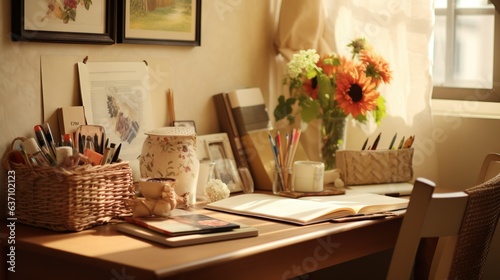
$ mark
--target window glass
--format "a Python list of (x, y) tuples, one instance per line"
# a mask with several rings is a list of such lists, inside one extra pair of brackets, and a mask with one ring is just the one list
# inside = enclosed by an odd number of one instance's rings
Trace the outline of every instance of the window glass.
[[(433, 56), (434, 54), (433, 77), (434, 86), (455, 88), (459, 87), (466, 88), (487, 89), (493, 87), (494, 27), (495, 23), (493, 5), (487, 0), (435, 0), (435, 23)], [(454, 11), (447, 10), (448, 4), (457, 6)]]

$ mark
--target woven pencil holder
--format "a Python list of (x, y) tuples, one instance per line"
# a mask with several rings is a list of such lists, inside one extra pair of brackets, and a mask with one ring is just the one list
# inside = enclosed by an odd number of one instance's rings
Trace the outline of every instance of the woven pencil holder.
[[(133, 198), (135, 194), (133, 186), (132, 172), (128, 162), (124, 161), (111, 164), (93, 166), (89, 164), (70, 168), (32, 166), (9, 162), (7, 155), (2, 163), (6, 171), (9, 182), (9, 192), (15, 199), (15, 209), (13, 213), (17, 222), (29, 225), (46, 228), (56, 231), (80, 231), (95, 226), (107, 223), (114, 218), (133, 215), (131, 209), (126, 205), (126, 201)], [(7, 213), (8, 217), (12, 216)]]
[(374, 184), (387, 183), (407, 182), (413, 180), (413, 168), (412, 164), (413, 154), (413, 148), (408, 149), (388, 150), (364, 150), (360, 151), (342, 150), (336, 152), (336, 161), (337, 167), (341, 172), (341, 178), (347, 186), (352, 185)]

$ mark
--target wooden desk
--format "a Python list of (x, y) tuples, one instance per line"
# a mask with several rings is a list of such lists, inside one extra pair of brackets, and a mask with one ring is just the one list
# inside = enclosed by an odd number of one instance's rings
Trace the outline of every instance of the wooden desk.
[[(255, 237), (184, 247), (172, 248), (122, 234), (116, 231), (112, 225), (102, 226), (76, 233), (59, 233), (48, 230), (16, 224), (16, 273), (7, 272), (5, 279), (39, 279), (42, 274), (47, 279), (114, 279), (118, 280), (143, 279), (285, 279), (389, 249), (394, 246), (402, 219), (398, 217), (384, 220), (366, 221), (346, 223), (324, 223), (307, 226), (299, 226), (205, 210), (199, 210), (219, 218), (246, 224), (259, 229), (259, 236)], [(3, 223), (1, 237), (2, 251), (2, 273), (6, 271), (5, 223)]]

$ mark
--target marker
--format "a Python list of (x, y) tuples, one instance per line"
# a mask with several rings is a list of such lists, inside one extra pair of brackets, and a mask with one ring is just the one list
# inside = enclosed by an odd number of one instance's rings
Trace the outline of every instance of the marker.
[(45, 138), (42, 126), (38, 125), (37, 124), (34, 128), (35, 133), (39, 146), (39, 147), (43, 154), (46, 158), (50, 165), (55, 165), (56, 161), (55, 160), (55, 156), (51, 155), (48, 149), (48, 146), (47, 141)]
[(403, 148), (410, 148), (412, 145), (414, 140), (414, 136), (410, 136), (406, 141), (403, 146)]
[(393, 137), (389, 146), (389, 150), (392, 149), (393, 146), (397, 137), (397, 133), (395, 133), (395, 135)]
[(115, 151), (115, 147), (116, 147), (115, 143), (111, 143), (110, 146), (109, 156), (108, 157), (106, 163), (111, 163), (114, 157)]
[(119, 155), (121, 147), (121, 143), (120, 143), (114, 152), (113, 157), (111, 161), (113, 164), (113, 162), (117, 162), (118, 160)]
[(371, 149), (374, 150), (376, 150), (378, 144), (381, 136), (381, 133), (379, 133), (379, 134), (375, 140), (373, 145)]
[(368, 136), (364, 143), (361, 150), (365, 150), (366, 146), (368, 142), (369, 139)]
[(55, 144), (53, 135), (51, 131), (50, 125), (47, 123), (42, 124), (42, 126), (45, 133), (45, 137), (49, 145), (50, 150), (54, 158), (56, 158), (56, 149), (55, 151), (56, 144)]
[(404, 135), (400, 142), (398, 146), (398, 149), (401, 149), (402, 148), (405, 141), (405, 138)]

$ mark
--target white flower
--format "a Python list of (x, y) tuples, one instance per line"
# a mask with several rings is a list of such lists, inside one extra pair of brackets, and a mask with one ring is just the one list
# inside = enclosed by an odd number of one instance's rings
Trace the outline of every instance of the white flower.
[(229, 197), (230, 193), (229, 189), (226, 184), (219, 179), (212, 179), (206, 184), (205, 189), (205, 195), (207, 199), (208, 202), (212, 202), (227, 198)]
[(308, 73), (318, 69), (316, 63), (319, 61), (320, 57), (315, 49), (310, 49), (306, 50), (301, 50), (293, 55), (291, 61), (287, 64), (288, 70), (288, 76), (293, 79), (297, 78), (304, 72)]

